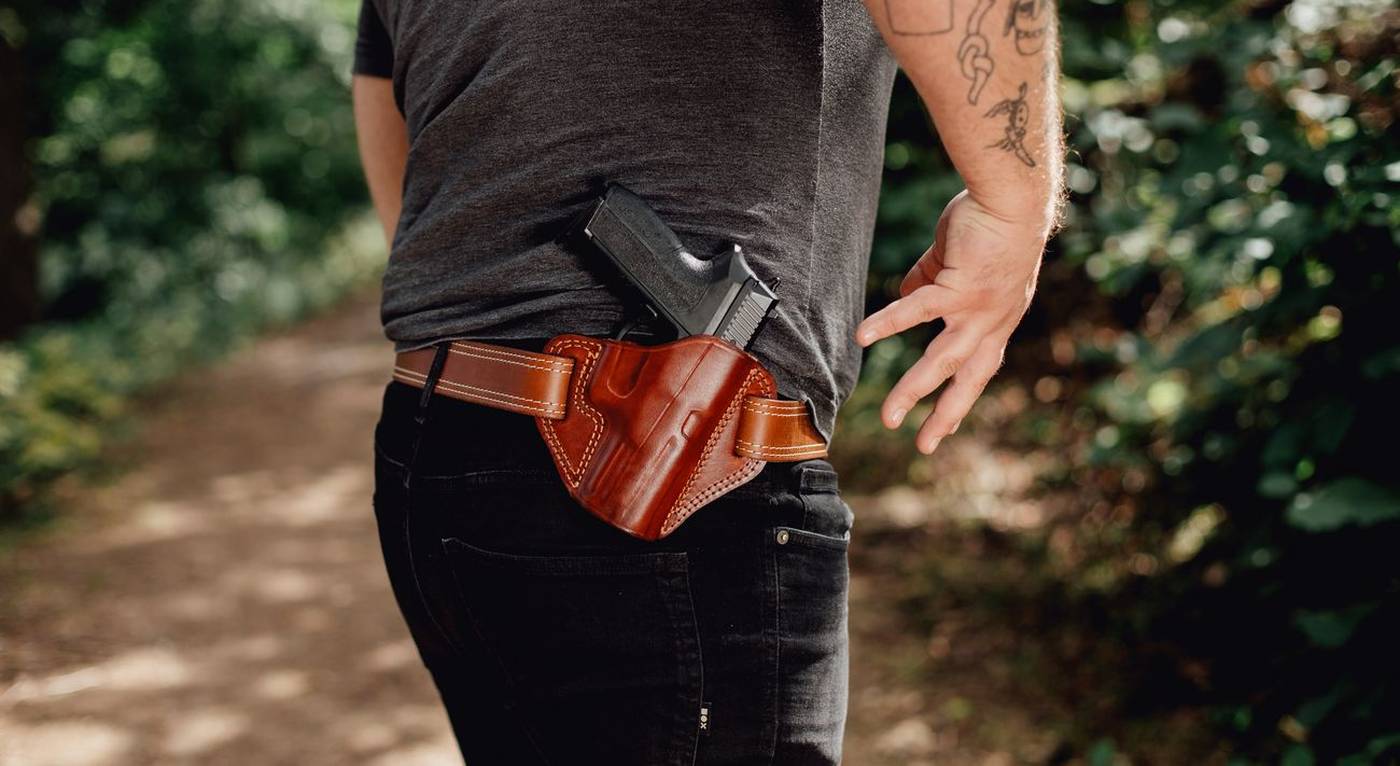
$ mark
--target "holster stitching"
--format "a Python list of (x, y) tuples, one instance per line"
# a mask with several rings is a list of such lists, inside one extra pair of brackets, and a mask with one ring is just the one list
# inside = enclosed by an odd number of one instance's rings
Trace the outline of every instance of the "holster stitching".
[(736, 437), (736, 442), (740, 445), (758, 450), (769, 451), (803, 451), (818, 448), (826, 448), (825, 444), (820, 442), (792, 445), (771, 445), (753, 442)]
[(565, 470), (565, 480), (571, 488), (577, 487), (592, 457), (605, 426), (605, 420), (601, 414), (589, 404), (582, 394), (589, 384), (596, 368), (596, 362), (602, 347), (601, 343), (570, 339), (559, 344), (554, 350), (560, 351), (575, 347), (584, 349), (586, 353), (585, 368), (582, 375), (576, 382), (571, 380), (571, 397), (576, 407), (580, 408), (595, 424), (578, 469), (574, 468), (566, 450), (562, 447), (555, 432), (553, 422), (549, 420), (540, 421), (553, 451), (562, 463)]
[(746, 411), (764, 415), (770, 417), (801, 417), (807, 414), (805, 410), (797, 411), (783, 411), (764, 407), (763, 405), (755, 405), (747, 402), (745, 406)]
[(762, 381), (763, 371), (760, 367), (750, 370), (741, 386), (707, 441), (702, 459), (697, 463), (661, 528), (661, 534), (667, 534), (710, 499), (723, 493), (750, 474), (758, 461), (753, 458), (745, 458), (743, 466), (727, 475), (692, 498), (687, 497), (695, 481), (714, 453), (714, 445), (724, 432), (726, 426), (738, 410), (741, 403), (749, 394), (747, 390), (756, 377), (762, 380), (761, 393), (770, 393), (770, 386), (767, 380)]

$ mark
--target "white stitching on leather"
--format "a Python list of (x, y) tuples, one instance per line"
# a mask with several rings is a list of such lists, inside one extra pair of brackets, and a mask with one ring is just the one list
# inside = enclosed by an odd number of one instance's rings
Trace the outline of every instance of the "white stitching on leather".
[[(476, 396), (519, 407), (543, 411), (552, 414), (562, 411), (562, 405), (553, 402), (528, 398), (440, 378), (437, 385), (458, 390), (459, 393)], [(412, 382), (420, 386), (426, 385), (427, 376), (413, 370), (396, 366), (395, 372), (409, 379), (405, 382)], [(494, 398), (491, 394), (505, 399)], [(518, 402), (526, 402), (531, 404), (522, 404)], [(506, 401), (513, 399), (517, 402)]]
[(827, 454), (825, 450), (813, 450), (808, 452), (786, 453), (777, 454), (768, 452), (751, 452), (746, 450), (749, 448), (740, 448), (744, 450), (740, 454), (746, 457), (752, 457), (765, 460), (771, 460), (781, 462), (793, 462), (811, 457), (823, 457)]
[(754, 458), (747, 458), (742, 468), (729, 474), (688, 500), (687, 494), (704, 467), (712, 457), (715, 443), (724, 431), (727, 424), (739, 410), (738, 406), (747, 394), (746, 390), (756, 377), (762, 386), (760, 393), (770, 393), (770, 383), (764, 377), (764, 368), (757, 367), (750, 370), (731, 403), (709, 437), (701, 460), (695, 467), (663, 523), (661, 530), (663, 535), (672, 531), (699, 508), (711, 499), (724, 493), (731, 487), (751, 477), (762, 468), (762, 463)]
[[(547, 407), (560, 407), (559, 403), (546, 400), (533, 399), (495, 390), (458, 382), (443, 378), (439, 378), (438, 385), (447, 385), (474, 390), (541, 405)], [(395, 371), (420, 378), (426, 383), (426, 375), (410, 369), (396, 366)]]
[[(492, 362), (510, 364), (556, 373), (567, 373), (569, 370), (568, 366), (558, 363), (537, 361), (533, 360), (527, 361), (517, 361), (510, 359), (505, 359), (470, 352), (484, 350), (471, 346), (471, 351), (461, 350), (455, 347), (449, 349), (451, 353), (462, 356), (477, 358)], [(519, 358), (528, 360), (531, 358), (513, 354), (509, 356), (519, 356)]]
[(596, 368), (596, 361), (602, 349), (602, 344), (597, 342), (588, 343), (578, 340), (570, 339), (557, 346), (556, 350), (575, 347), (584, 349), (587, 356), (583, 373), (577, 380), (571, 380), (572, 397), (576, 407), (583, 410), (594, 422), (594, 427), (578, 470), (574, 469), (567, 453), (560, 444), (552, 421), (547, 420), (542, 423), (546, 438), (563, 465), (566, 483), (572, 488), (576, 488), (581, 480), (582, 474), (587, 468), (605, 425), (605, 418), (582, 395), (582, 391), (586, 388)]
[(731, 474), (723, 480), (712, 485), (694, 498), (673, 522), (674, 511), (668, 515), (667, 520), (663, 525), (662, 534), (668, 534), (672, 531), (697, 510), (712, 499), (721, 495), (729, 489), (748, 480), (761, 470), (764, 464), (761, 459), (747, 458), (743, 468)]
[(801, 417), (807, 415), (806, 406), (799, 402), (778, 402), (777, 400), (757, 401), (751, 398), (744, 401), (744, 409), (749, 412), (776, 417)]
[(568, 358), (546, 353), (539, 353), (509, 349), (467, 340), (452, 341), (452, 344), (479, 350), (497, 353), (508, 356), (544, 363), (555, 363), (564, 364), (573, 361)]
[[(444, 394), (456, 394), (469, 401), (487, 403), (511, 410), (551, 417), (557, 417), (563, 414), (563, 409), (553, 409), (511, 401), (482, 393), (454, 389), (449, 382), (439, 381), (439, 385), (444, 388)], [(403, 382), (415, 384), (422, 388), (423, 382), (402, 377)]]
[(741, 445), (761, 450), (780, 451), (798, 451), (807, 449), (820, 448), (824, 449), (828, 446), (822, 442), (800, 444), (796, 445), (771, 445), (762, 443), (752, 442), (736, 437), (736, 442)]

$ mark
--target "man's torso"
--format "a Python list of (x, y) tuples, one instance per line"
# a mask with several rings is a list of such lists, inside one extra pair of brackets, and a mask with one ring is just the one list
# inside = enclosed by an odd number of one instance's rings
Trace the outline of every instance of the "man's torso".
[(878, 192), (886, 112), (895, 65), (859, 0), (754, 0), (587, 2), (576, 0), (374, 0), (393, 44), (393, 81), (411, 138), (402, 213), (384, 283), (383, 318), (387, 334), (402, 351), (447, 338), (527, 338), (570, 332), (601, 335), (617, 328), (625, 308), (606, 280), (608, 264), (555, 243), (556, 234), (610, 181), (620, 182), (644, 197), (698, 255), (712, 254), (732, 241), (742, 245), (760, 279), (778, 285), (779, 308), (749, 349), (777, 376), (780, 395), (811, 401), (819, 427), (829, 437), (836, 409), (855, 383), (861, 355), (850, 334), (860, 317)]

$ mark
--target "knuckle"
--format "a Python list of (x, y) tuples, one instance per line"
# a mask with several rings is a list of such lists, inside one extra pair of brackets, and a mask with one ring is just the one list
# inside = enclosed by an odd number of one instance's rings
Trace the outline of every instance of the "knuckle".
[(969, 403), (980, 397), (989, 384), (992, 377), (991, 375), (981, 374), (972, 375), (968, 374), (960, 381), (959, 381)]
[(955, 422), (953, 419), (940, 416), (932, 416), (927, 423), (927, 431), (932, 435), (940, 438), (945, 437), (952, 433), (953, 426)]
[(978, 378), (981, 386), (986, 386), (1001, 368), (1004, 362), (1005, 358), (1004, 352), (998, 354), (987, 363), (984, 369), (978, 370)]
[(906, 379), (901, 379), (894, 384), (886, 395), (885, 402), (885, 407), (890, 410), (899, 409), (909, 410), (913, 398), (911, 385)]
[(893, 386), (887, 396), (888, 401), (899, 404), (906, 409), (910, 408), (929, 392), (919, 379), (912, 377), (904, 377)]

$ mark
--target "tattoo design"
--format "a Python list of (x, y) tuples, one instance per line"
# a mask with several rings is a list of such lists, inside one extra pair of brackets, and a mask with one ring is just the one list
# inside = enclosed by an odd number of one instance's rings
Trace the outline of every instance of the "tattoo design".
[[(967, 98), (969, 105), (977, 105), (983, 89), (995, 68), (995, 63), (990, 54), (990, 43), (981, 32), (982, 20), (993, 5), (995, 0), (979, 0), (968, 19), (965, 36), (960, 45), (958, 56), (962, 75), (972, 81)], [(1019, 0), (1012, 0), (1013, 4)]]
[(936, 35), (946, 33), (952, 30), (954, 25), (953, 12), (953, 0), (886, 0), (886, 9), (891, 29), (895, 34), (906, 35)]
[(1036, 53), (1042, 50), (1047, 27), (1050, 21), (1049, 0), (1012, 0), (1009, 13), (1003, 31), (1003, 37), (1014, 32), (1016, 49), (1020, 54), (1027, 55)]
[(1027, 82), (1022, 82), (1015, 99), (1003, 99), (983, 116), (989, 118), (1004, 115), (1008, 118), (1003, 139), (988, 146), (988, 148), (997, 148), (1011, 153), (1027, 166), (1035, 167), (1036, 163), (1026, 150), (1024, 143), (1029, 116), (1029, 110), (1025, 100), (1028, 88)]

